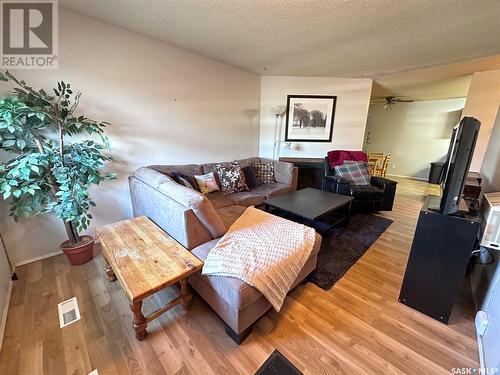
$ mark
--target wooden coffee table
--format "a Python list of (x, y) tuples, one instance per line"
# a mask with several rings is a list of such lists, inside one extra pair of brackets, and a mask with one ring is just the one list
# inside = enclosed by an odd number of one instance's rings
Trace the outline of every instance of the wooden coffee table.
[(300, 222), (315, 228), (321, 234), (326, 234), (341, 223), (347, 225), (350, 215), (351, 202), (353, 197), (312, 188), (306, 188), (277, 197), (268, 199), (264, 201), (265, 210), (294, 221)]
[[(142, 216), (108, 225), (101, 228), (97, 232), (106, 262), (106, 275), (110, 281), (118, 279), (130, 302), (130, 307), (133, 313), (133, 326), (136, 338), (141, 341), (147, 337), (147, 324), (151, 321), (180, 303), (187, 310), (191, 299), (186, 278), (203, 267), (203, 262), (192, 254), (147, 218)], [(144, 316), (142, 312), (142, 300), (153, 294), (176, 283), (180, 283), (180, 295), (169, 303), (153, 312), (148, 316)]]

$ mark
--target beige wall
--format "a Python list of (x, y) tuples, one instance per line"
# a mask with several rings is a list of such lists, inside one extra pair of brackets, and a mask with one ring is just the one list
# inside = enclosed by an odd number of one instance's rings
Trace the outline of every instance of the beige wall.
[[(362, 147), (372, 83), (372, 79), (357, 78), (309, 77), (275, 76), (261, 76), (260, 132), (260, 154), (264, 157), (272, 157), (275, 125), (275, 118), (271, 111), (271, 107), (277, 105), (286, 105), (287, 95), (336, 95), (337, 99), (332, 142), (310, 143), (295, 143), (292, 150), (281, 149), (280, 156), (311, 157), (325, 157), (327, 151), (338, 149), (360, 150)], [(284, 140), (285, 120), (283, 116), (281, 140)]]
[(1, 240), (0, 242), (0, 349), (1, 349), (3, 338), (4, 324), (8, 307), (7, 302), (10, 284), (10, 278), (11, 274), (7, 259), (5, 255), (4, 249)]
[(469, 116), (477, 118), (481, 122), (481, 126), (470, 170), (475, 171), (479, 171), (488, 145), (500, 102), (500, 70), (493, 70), (482, 72), (474, 73), (472, 78), (463, 113), (463, 116)]
[(499, 108), (493, 128), (491, 132), (491, 136), (487, 147), (485, 153), (482, 165), (480, 171), (481, 176), (483, 177), (482, 188), (483, 193), (490, 192), (500, 192), (500, 108)]
[(465, 98), (428, 101), (406, 103), (397, 103), (391, 107), (390, 111), (384, 110), (384, 104), (375, 104), (370, 106), (367, 127), (367, 133), (364, 150), (368, 152), (381, 152), (392, 155), (387, 172), (390, 174), (427, 179), (431, 162), (440, 161), (447, 155), (452, 129), (459, 121), (460, 111), (463, 107)]
[[(60, 54), (59, 69), (51, 71), (14, 71), (17, 75), (36, 87), (51, 88), (55, 81), (63, 79), (82, 91), (81, 111), (90, 117), (111, 122), (108, 132), (116, 161), (108, 167), (120, 175), (117, 181), (106, 183), (93, 191), (97, 207), (93, 212), (94, 220), (90, 231), (103, 224), (127, 218), (132, 215), (127, 178), (137, 167), (155, 163), (165, 164), (229, 160), (258, 154), (258, 122), (260, 80), (258, 76), (144, 36), (102, 23), (66, 10), (60, 10)], [(14, 263), (56, 251), (64, 238), (63, 225), (51, 216), (42, 216), (24, 221), (16, 226), (3, 210), (0, 219), (0, 228)], [(0, 89), (4, 94), (7, 88), (0, 84)]]

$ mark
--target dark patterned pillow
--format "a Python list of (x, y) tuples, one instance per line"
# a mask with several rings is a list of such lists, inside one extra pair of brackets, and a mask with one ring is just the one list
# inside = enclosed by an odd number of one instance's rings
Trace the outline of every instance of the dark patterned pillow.
[(261, 185), (261, 184), (257, 179), (254, 170), (251, 166), (246, 166), (242, 168), (243, 174), (244, 174), (247, 186), (251, 189), (252, 188)]
[(170, 176), (176, 182), (184, 186), (195, 190), (200, 191), (200, 190), (195, 178), (192, 176), (188, 176), (184, 174), (176, 172), (172, 172)]
[(350, 183), (356, 185), (370, 185), (371, 176), (368, 167), (368, 163), (361, 161), (346, 161), (343, 165), (335, 166), (335, 174)]
[(217, 172), (223, 194), (228, 195), (243, 191), (248, 191), (249, 189), (246, 183), (245, 177), (240, 166), (237, 161), (229, 163), (221, 164), (216, 164), (215, 168)]
[(259, 183), (266, 184), (275, 183), (274, 165), (272, 162), (268, 162), (264, 163), (260, 162), (258, 163), (252, 163), (252, 166), (254, 170), (257, 180), (261, 182)]

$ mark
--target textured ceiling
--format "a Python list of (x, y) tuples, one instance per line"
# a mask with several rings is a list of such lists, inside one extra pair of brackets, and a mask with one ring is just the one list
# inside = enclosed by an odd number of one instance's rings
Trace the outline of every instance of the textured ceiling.
[(59, 0), (60, 6), (124, 28), (141, 33), (258, 74), (320, 76), (377, 77), (389, 73), (442, 64), (500, 53), (500, 1), (494, 0), (412, 0), (373, 0), (369, 1), (297, 0), (149, 0)]

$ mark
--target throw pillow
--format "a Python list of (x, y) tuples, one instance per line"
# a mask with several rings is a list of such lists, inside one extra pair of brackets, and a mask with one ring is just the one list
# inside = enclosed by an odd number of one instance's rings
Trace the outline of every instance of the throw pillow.
[(213, 172), (210, 172), (210, 173), (202, 175), (195, 175), (194, 177), (196, 180), (199, 187), (201, 193), (206, 194), (207, 194), (214, 191), (220, 190), (218, 186)]
[(176, 182), (186, 187), (191, 188), (197, 191), (200, 191), (198, 184), (196, 180), (193, 176), (188, 176), (184, 174), (176, 172), (173, 172), (171, 175), (172, 179)]
[(257, 179), (253, 168), (249, 166), (247, 166), (242, 168), (242, 169), (248, 188), (252, 188), (260, 185), (259, 181)]
[(254, 170), (257, 180), (262, 184), (266, 184), (275, 183), (274, 170), (274, 165), (272, 162), (268, 162), (264, 163), (260, 162), (258, 163), (252, 163), (252, 166)]
[(350, 183), (356, 185), (370, 185), (371, 176), (368, 167), (368, 163), (361, 161), (345, 161), (343, 165), (335, 166), (335, 174)]
[(216, 168), (217, 174), (219, 178), (221, 189), (224, 195), (228, 195), (243, 191), (248, 191), (249, 189), (246, 183), (245, 177), (238, 162), (235, 161), (230, 163), (222, 164), (216, 164)]

